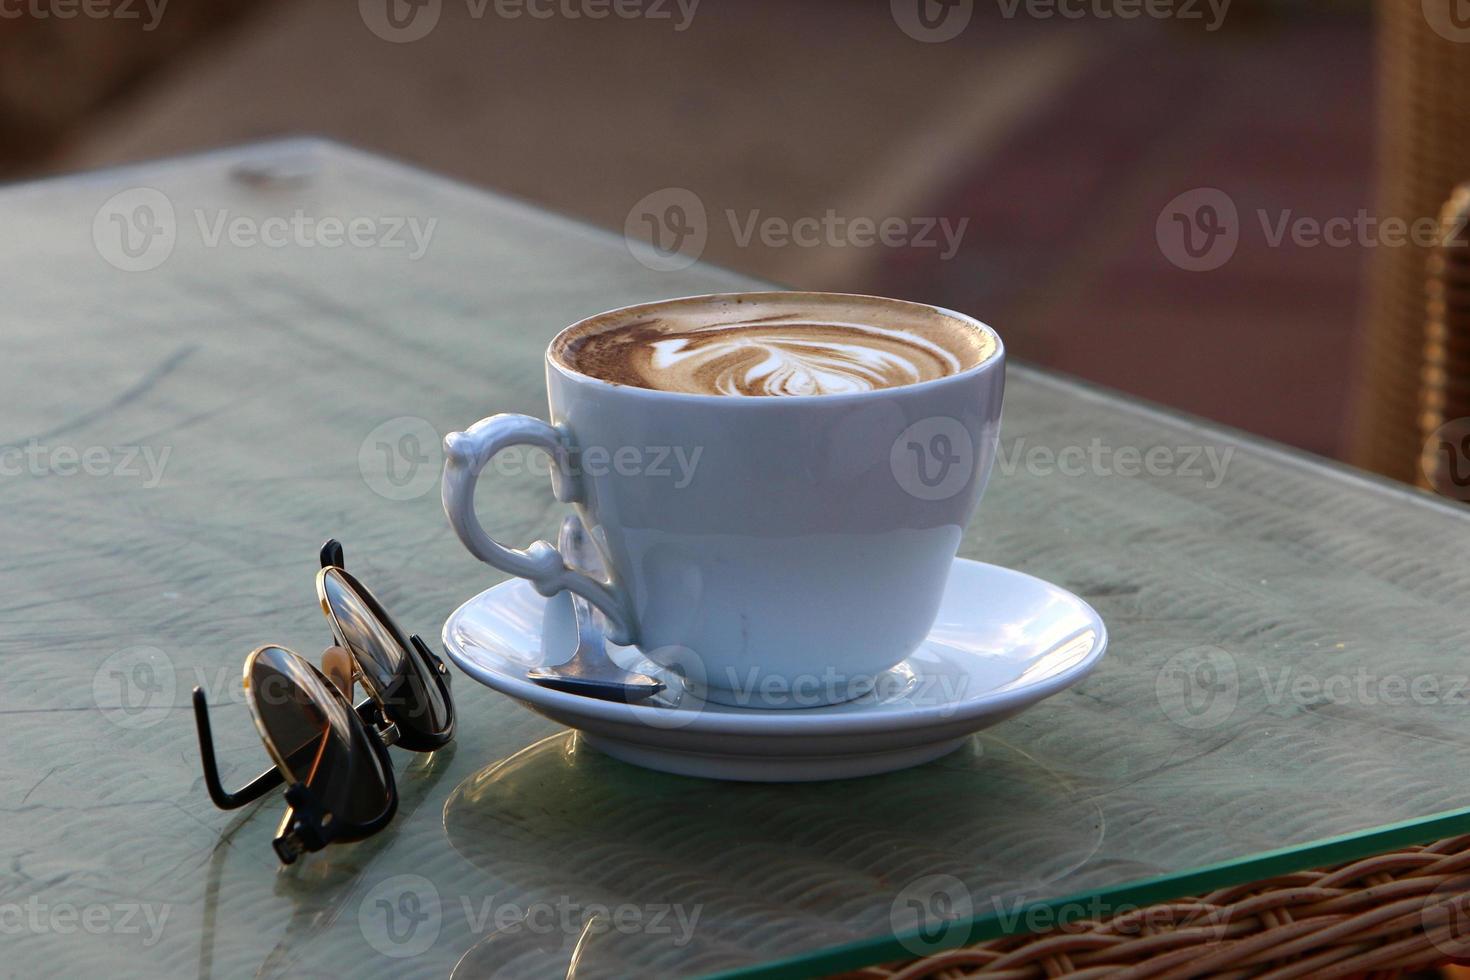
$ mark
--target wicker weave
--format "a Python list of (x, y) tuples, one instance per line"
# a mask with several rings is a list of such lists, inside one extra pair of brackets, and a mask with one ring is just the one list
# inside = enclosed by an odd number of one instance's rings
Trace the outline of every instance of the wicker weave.
[[(1378, 127), (1379, 184), (1376, 210), (1381, 217), (1395, 216), (1411, 221), (1435, 216), (1456, 185), (1470, 175), (1470, 55), (1470, 45), (1446, 37), (1431, 25), (1421, 0), (1380, 0), (1378, 7), (1379, 120)], [(1406, 482), (1416, 481), (1420, 437), (1418, 392), (1424, 349), (1424, 283), (1429, 247), (1423, 244), (1373, 248), (1363, 364), (1364, 383), (1356, 414), (1354, 462)]]
[(889, 980), (950, 979), (977, 976), (1015, 980), (1064, 976), (1081, 978), (1118, 977), (1178, 980), (1194, 977), (1326, 978), (1371, 975), (1430, 966), (1470, 952), (1470, 839), (1468, 835), (1360, 860), (1330, 869), (1296, 873), (1135, 910), (1105, 919), (1074, 922), (1064, 929), (1007, 937), (906, 963), (868, 968), (848, 976)]

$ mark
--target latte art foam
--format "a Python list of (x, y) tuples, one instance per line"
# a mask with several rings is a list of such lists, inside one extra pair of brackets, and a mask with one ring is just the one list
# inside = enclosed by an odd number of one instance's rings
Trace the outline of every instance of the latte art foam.
[(960, 359), (939, 346), (912, 335), (859, 324), (831, 324), (804, 322), (708, 327), (664, 337), (649, 343), (647, 357), (638, 359), (645, 386), (671, 390), (718, 393), (733, 396), (817, 395), (877, 390), (937, 378), (961, 370)]
[[(657, 390), (739, 397), (803, 396), (859, 393), (919, 383), (957, 373), (984, 361), (996, 348), (991, 335), (924, 306), (858, 297), (835, 297), (815, 305), (826, 309), (771, 310), (782, 303), (777, 293), (762, 301), (706, 300), (704, 306), (686, 310), (680, 301), (627, 311), (629, 319), (601, 324), (591, 320), (558, 339), (552, 353), (572, 368), (607, 381)], [(909, 323), (895, 323), (895, 313), (879, 304), (913, 308)]]

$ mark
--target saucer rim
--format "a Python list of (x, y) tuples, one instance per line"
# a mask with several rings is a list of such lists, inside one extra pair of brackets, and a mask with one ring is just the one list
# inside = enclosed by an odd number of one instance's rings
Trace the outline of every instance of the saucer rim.
[(509, 579), (477, 594), (456, 608), (441, 628), (441, 640), (452, 662), (473, 680), (527, 705), (615, 724), (636, 724), (655, 729), (749, 736), (845, 735), (889, 732), (963, 722), (1006, 710), (1029, 706), (1074, 685), (1093, 671), (1109, 646), (1109, 634), (1103, 619), (1089, 603), (1069, 590), (1034, 575), (997, 564), (956, 557), (954, 563), (974, 566), (978, 572), (1027, 580), (1035, 587), (1064, 594), (1077, 605), (1080, 616), (1089, 619), (1098, 636), (1088, 656), (1069, 668), (1027, 686), (982, 694), (975, 697), (888, 713), (822, 713), (824, 707), (785, 709), (739, 709), (734, 713), (609, 702), (557, 691), (501, 672), (467, 664), (456, 643), (450, 641), (452, 628), (465, 611), (497, 590), (514, 587), (523, 580)]

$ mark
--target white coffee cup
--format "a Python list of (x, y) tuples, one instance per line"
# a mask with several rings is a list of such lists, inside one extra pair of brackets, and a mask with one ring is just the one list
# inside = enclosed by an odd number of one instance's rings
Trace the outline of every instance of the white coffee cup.
[[(491, 416), (445, 438), (444, 509), (468, 551), (499, 570), (525, 578), (544, 596), (567, 590), (583, 595), (605, 615), (611, 641), (637, 645), (651, 660), (680, 670), (699, 695), (719, 703), (762, 708), (825, 705), (861, 695), (916, 648), (931, 628), (953, 559), (986, 484), (996, 451), (1004, 382), (1004, 349), (991, 328), (960, 313), (890, 299), (842, 296), (887, 324), (904, 315), (943, 316), (991, 338), (994, 352), (975, 366), (933, 380), (858, 393), (754, 397), (685, 393), (614, 384), (574, 370), (548, 354), (546, 361), (550, 422), (512, 413)], [(515, 445), (537, 446), (551, 455), (554, 496), (576, 508), (602, 553), (611, 579), (601, 582), (568, 567), (551, 543), (539, 540), (523, 551), (503, 546), (487, 536), (474, 512), (474, 489), (480, 472), (498, 452)], [(598, 316), (646, 317), (693, 304), (729, 303), (732, 295), (667, 300)], [(748, 302), (832, 302), (832, 294), (741, 294)]]

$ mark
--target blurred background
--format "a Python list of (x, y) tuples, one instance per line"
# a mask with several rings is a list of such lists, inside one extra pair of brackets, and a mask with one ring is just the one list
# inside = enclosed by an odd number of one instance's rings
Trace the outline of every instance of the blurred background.
[[(669, 194), (689, 192), (704, 215), (702, 258), (790, 286), (890, 294), (962, 309), (998, 326), (1017, 357), (1420, 484), (1425, 442), (1452, 414), (1425, 392), (1426, 282), (1443, 204), (1469, 171), (1470, 0), (1383, 0), (1382, 4), (1296, 0), (359, 0), (96, 0), (96, 15), (84, 0), (0, 0), (0, 169), (13, 181), (284, 135), (315, 133), (389, 155), (610, 228), (661, 234)], [(1389, 241), (1386, 214), (1426, 224), (1428, 240)]]

